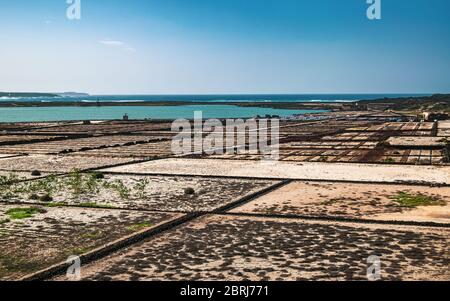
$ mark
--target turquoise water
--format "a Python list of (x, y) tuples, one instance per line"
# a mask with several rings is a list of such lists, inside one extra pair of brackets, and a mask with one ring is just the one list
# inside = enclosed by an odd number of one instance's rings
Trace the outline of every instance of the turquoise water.
[(283, 117), (298, 114), (326, 112), (321, 110), (291, 110), (264, 108), (250, 108), (227, 105), (191, 105), (189, 106), (126, 106), (92, 107), (34, 107), (12, 108), (0, 108), (0, 122), (27, 122), (50, 121), (85, 120), (95, 120), (122, 119), (123, 114), (127, 113), (130, 119), (143, 119), (147, 118), (156, 119), (169, 119), (194, 118), (194, 111), (202, 111), (204, 118), (242, 118), (253, 117), (257, 115), (263, 116), (267, 114), (272, 115), (278, 115)]

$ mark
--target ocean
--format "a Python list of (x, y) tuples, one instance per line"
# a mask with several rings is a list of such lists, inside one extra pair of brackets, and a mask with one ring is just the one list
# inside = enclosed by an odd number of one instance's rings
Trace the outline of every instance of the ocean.
[[(123, 106), (78, 107), (0, 107), (0, 122), (30, 122), (51, 121), (120, 119), (127, 113), (130, 119), (170, 119), (193, 118), (195, 111), (202, 111), (204, 118), (247, 118), (256, 116), (275, 115), (285, 117), (298, 114), (325, 112), (320, 110), (295, 110), (249, 107), (242, 107), (231, 105), (208, 105), (208, 103), (227, 102), (350, 102), (366, 99), (381, 99), (387, 97), (419, 96), (420, 95), (388, 94), (313, 94), (309, 95), (304, 94), (300, 95), (108, 95), (100, 95), (76, 97), (63, 97), (49, 98), (45, 97), (27, 98), (12, 98), (4, 97), (0, 98), (0, 102), (32, 102), (41, 103), (74, 102), (78, 103), (97, 102), (114, 102), (123, 103)], [(196, 105), (170, 106), (126, 106), (126, 102), (156, 102), (159, 101), (169, 102), (171, 101), (196, 102)], [(204, 101), (205, 105), (198, 105)]]

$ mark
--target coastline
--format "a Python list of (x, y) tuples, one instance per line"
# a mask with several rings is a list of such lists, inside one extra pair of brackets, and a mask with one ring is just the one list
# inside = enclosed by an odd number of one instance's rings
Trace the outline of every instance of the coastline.
[(273, 116), (285, 118), (303, 115), (307, 116), (316, 113), (343, 112), (341, 113), (360, 111), (358, 112), (379, 111), (406, 112), (413, 116), (417, 116), (424, 112), (435, 112), (447, 115), (450, 111), (450, 94), (434, 94), (436, 95), (421, 97), (385, 98), (373, 100), (345, 101), (324, 102), (316, 101), (299, 102), (274, 100), (265, 102), (248, 100), (244, 101), (188, 101), (120, 100), (127, 97), (116, 96), (107, 98), (116, 98), (116, 101), (107, 101), (77, 100), (76, 98), (51, 101), (43, 100), (0, 101), (0, 122), (31, 122), (85, 120), (117, 120), (126, 115), (132, 120), (159, 119), (193, 119), (195, 111), (203, 111), (203, 118), (251, 118), (259, 116)]
[(335, 102), (331, 103), (319, 102), (274, 102), (270, 103), (252, 102), (201, 102), (179, 101), (164, 101), (146, 102), (140, 101), (118, 102), (80, 102), (69, 101), (65, 102), (0, 102), (0, 107), (5, 108), (46, 107), (116, 107), (135, 106), (150, 107), (173, 106), (221, 106), (225, 105), (230, 106), (244, 107), (263, 108), (298, 110), (302, 110), (306, 109), (311, 110), (326, 110), (335, 109), (343, 105), (349, 104), (349, 102)]
[[(433, 102), (437, 102), (450, 103), (450, 94), (413, 94), (413, 96), (401, 96), (404, 94), (355, 94), (303, 95), (250, 94), (246, 95), (169, 95), (165, 96), (153, 95), (103, 95), (83, 97), (59, 97), (41, 98), (25, 97), (0, 99), (0, 107), (4, 108), (25, 107), (100, 107), (123, 106), (140, 106), (144, 107), (169, 106), (187, 106), (191, 105), (214, 106), (226, 105), (242, 107), (263, 108), (298, 110), (306, 109), (317, 110), (332, 110), (352, 107), (354, 108), (359, 105), (408, 105)], [(376, 96), (380, 98), (373, 98)]]

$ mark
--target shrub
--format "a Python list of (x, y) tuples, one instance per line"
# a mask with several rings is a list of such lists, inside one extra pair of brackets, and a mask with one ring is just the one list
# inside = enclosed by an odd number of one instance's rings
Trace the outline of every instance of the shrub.
[(327, 162), (328, 160), (328, 156), (322, 156), (321, 158), (320, 156), (319, 162)]
[(31, 173), (31, 175), (36, 177), (37, 176), (41, 176), (41, 172), (37, 170), (33, 170)]
[(10, 222), (10, 220), (8, 219), (3, 219), (1, 220), (0, 221), (0, 225), (6, 224)]
[(145, 196), (145, 191), (150, 182), (148, 179), (144, 178), (139, 180), (135, 183), (134, 188), (136, 190), (138, 198), (144, 198)]
[(389, 157), (389, 158), (384, 159), (384, 161), (382, 162), (387, 163), (394, 163), (395, 162), (394, 159)]
[(103, 173), (99, 172), (92, 172), (91, 175), (92, 178), (97, 180), (104, 179), (105, 177), (105, 175)]
[(39, 200), (40, 199), (39, 195), (38, 195), (34, 193), (30, 195), (29, 198), (31, 200)]
[(49, 203), (53, 201), (53, 199), (49, 194), (45, 194), (39, 197), (39, 201), (47, 203)]
[(110, 183), (106, 182), (103, 184), (104, 188), (109, 189), (111, 189), (117, 192), (119, 195), (121, 199), (129, 199), (130, 195), (130, 191), (123, 182), (124, 181), (118, 180), (116, 180)]
[(195, 190), (192, 188), (186, 188), (184, 191), (185, 194), (188, 195), (193, 195), (195, 194)]

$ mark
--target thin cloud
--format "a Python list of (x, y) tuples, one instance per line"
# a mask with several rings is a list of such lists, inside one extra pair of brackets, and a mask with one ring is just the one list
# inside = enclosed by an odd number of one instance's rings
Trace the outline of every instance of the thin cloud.
[(135, 48), (124, 42), (123, 41), (110, 39), (108, 38), (109, 39), (104, 39), (99, 41), (100, 44), (110, 47), (114, 47), (120, 49), (130, 52), (135, 52), (136, 50)]
[(121, 41), (105, 39), (106, 40), (102, 40), (98, 42), (104, 45), (116, 47), (119, 47), (124, 46), (124, 44), (126, 44)]

